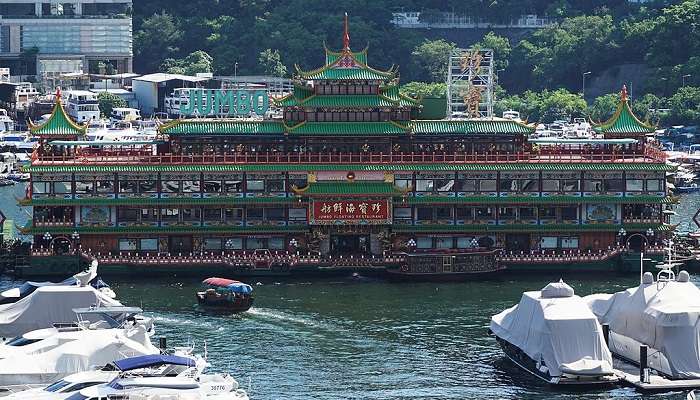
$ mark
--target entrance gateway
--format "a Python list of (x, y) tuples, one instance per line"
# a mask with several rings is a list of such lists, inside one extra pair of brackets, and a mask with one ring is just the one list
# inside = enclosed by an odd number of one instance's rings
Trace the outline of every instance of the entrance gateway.
[(367, 255), (371, 254), (370, 235), (368, 234), (331, 234), (330, 239), (330, 255)]

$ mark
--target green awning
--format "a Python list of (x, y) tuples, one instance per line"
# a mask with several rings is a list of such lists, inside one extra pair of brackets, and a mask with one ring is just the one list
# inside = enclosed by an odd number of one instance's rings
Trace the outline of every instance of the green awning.
[(300, 190), (299, 194), (304, 195), (392, 195), (398, 193), (392, 183), (384, 182), (340, 181), (334, 182), (321, 182), (311, 183), (306, 189)]
[(173, 164), (131, 165), (32, 165), (21, 168), (24, 172), (37, 173), (106, 172), (279, 172), (290, 171), (297, 172), (320, 171), (477, 171), (481, 172), (504, 171), (674, 171), (675, 167), (662, 163), (534, 163), (504, 163), (482, 164), (466, 163), (454, 164), (450, 163), (402, 164), (261, 164), (209, 164), (191, 165)]

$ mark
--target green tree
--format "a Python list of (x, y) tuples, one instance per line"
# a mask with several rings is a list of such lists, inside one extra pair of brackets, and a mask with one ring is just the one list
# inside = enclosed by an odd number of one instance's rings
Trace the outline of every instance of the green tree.
[(437, 82), (445, 82), (447, 77), (447, 71), (450, 55), (457, 46), (453, 43), (440, 39), (432, 41), (427, 40), (415, 48), (412, 53), (416, 64), (421, 72), (421, 77), (423, 80)]
[(148, 72), (156, 71), (158, 67), (166, 58), (172, 57), (179, 51), (179, 47), (183, 38), (183, 32), (176, 24), (175, 19), (169, 14), (164, 12), (154, 14), (150, 17), (144, 20), (139, 30), (134, 33), (134, 52), (137, 70)]
[(610, 118), (614, 113), (619, 102), (619, 93), (611, 93), (595, 98), (592, 105), (588, 109), (588, 116), (595, 122), (603, 122)]
[(278, 50), (268, 49), (261, 51), (258, 57), (258, 62), (262, 67), (265, 74), (268, 75), (278, 77), (284, 77), (287, 72), (286, 66), (282, 63), (280, 54)]
[(207, 53), (201, 50), (199, 50), (190, 54), (186, 57), (182, 59), (177, 59), (167, 58), (161, 65), (160, 70), (172, 74), (181, 74), (194, 76), (198, 73), (207, 73), (212, 71), (213, 58)]
[(521, 74), (531, 72), (535, 84), (539, 87), (549, 87), (564, 85), (573, 90), (580, 90), (581, 80), (581, 73), (594, 70), (600, 66), (606, 64), (614, 58), (613, 50), (618, 47), (612, 38), (613, 28), (612, 16), (604, 16), (583, 16), (565, 19), (562, 23), (539, 30), (529, 38), (521, 41), (513, 52), (513, 61), (517, 63)]
[(668, 103), (670, 110), (670, 117), (668, 122), (672, 124), (700, 124), (700, 87), (693, 87), (687, 86), (681, 88), (672, 96), (668, 99)]
[(98, 105), (100, 112), (103, 117), (109, 117), (113, 109), (114, 108), (123, 107), (127, 107), (127, 102), (120, 97), (114, 94), (107, 92), (102, 92), (98, 94)]
[(408, 82), (400, 87), (400, 92), (405, 95), (415, 98), (433, 97), (444, 98), (446, 97), (446, 83), (428, 83), (415, 81), (413, 82)]
[(486, 49), (492, 49), (494, 53), (495, 64), (496, 70), (502, 70), (508, 67), (509, 62), (508, 62), (511, 51), (511, 47), (509, 38), (497, 35), (493, 32), (488, 32), (477, 44), (478, 47)]

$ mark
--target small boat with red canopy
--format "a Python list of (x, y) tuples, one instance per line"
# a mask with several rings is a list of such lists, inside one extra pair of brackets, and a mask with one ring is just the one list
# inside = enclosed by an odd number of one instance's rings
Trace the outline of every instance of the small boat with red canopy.
[(252, 295), (253, 289), (251, 286), (242, 282), (224, 278), (213, 277), (205, 279), (202, 283), (206, 286), (204, 290), (197, 293), (198, 304), (205, 308), (215, 310), (235, 313), (247, 311), (252, 305), (254, 300)]

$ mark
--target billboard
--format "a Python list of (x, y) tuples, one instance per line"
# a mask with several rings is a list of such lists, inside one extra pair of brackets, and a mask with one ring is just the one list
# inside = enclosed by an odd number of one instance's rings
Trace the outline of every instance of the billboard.
[(391, 224), (391, 203), (386, 199), (379, 200), (315, 200), (311, 202), (309, 220), (311, 224), (321, 225), (342, 224)]

